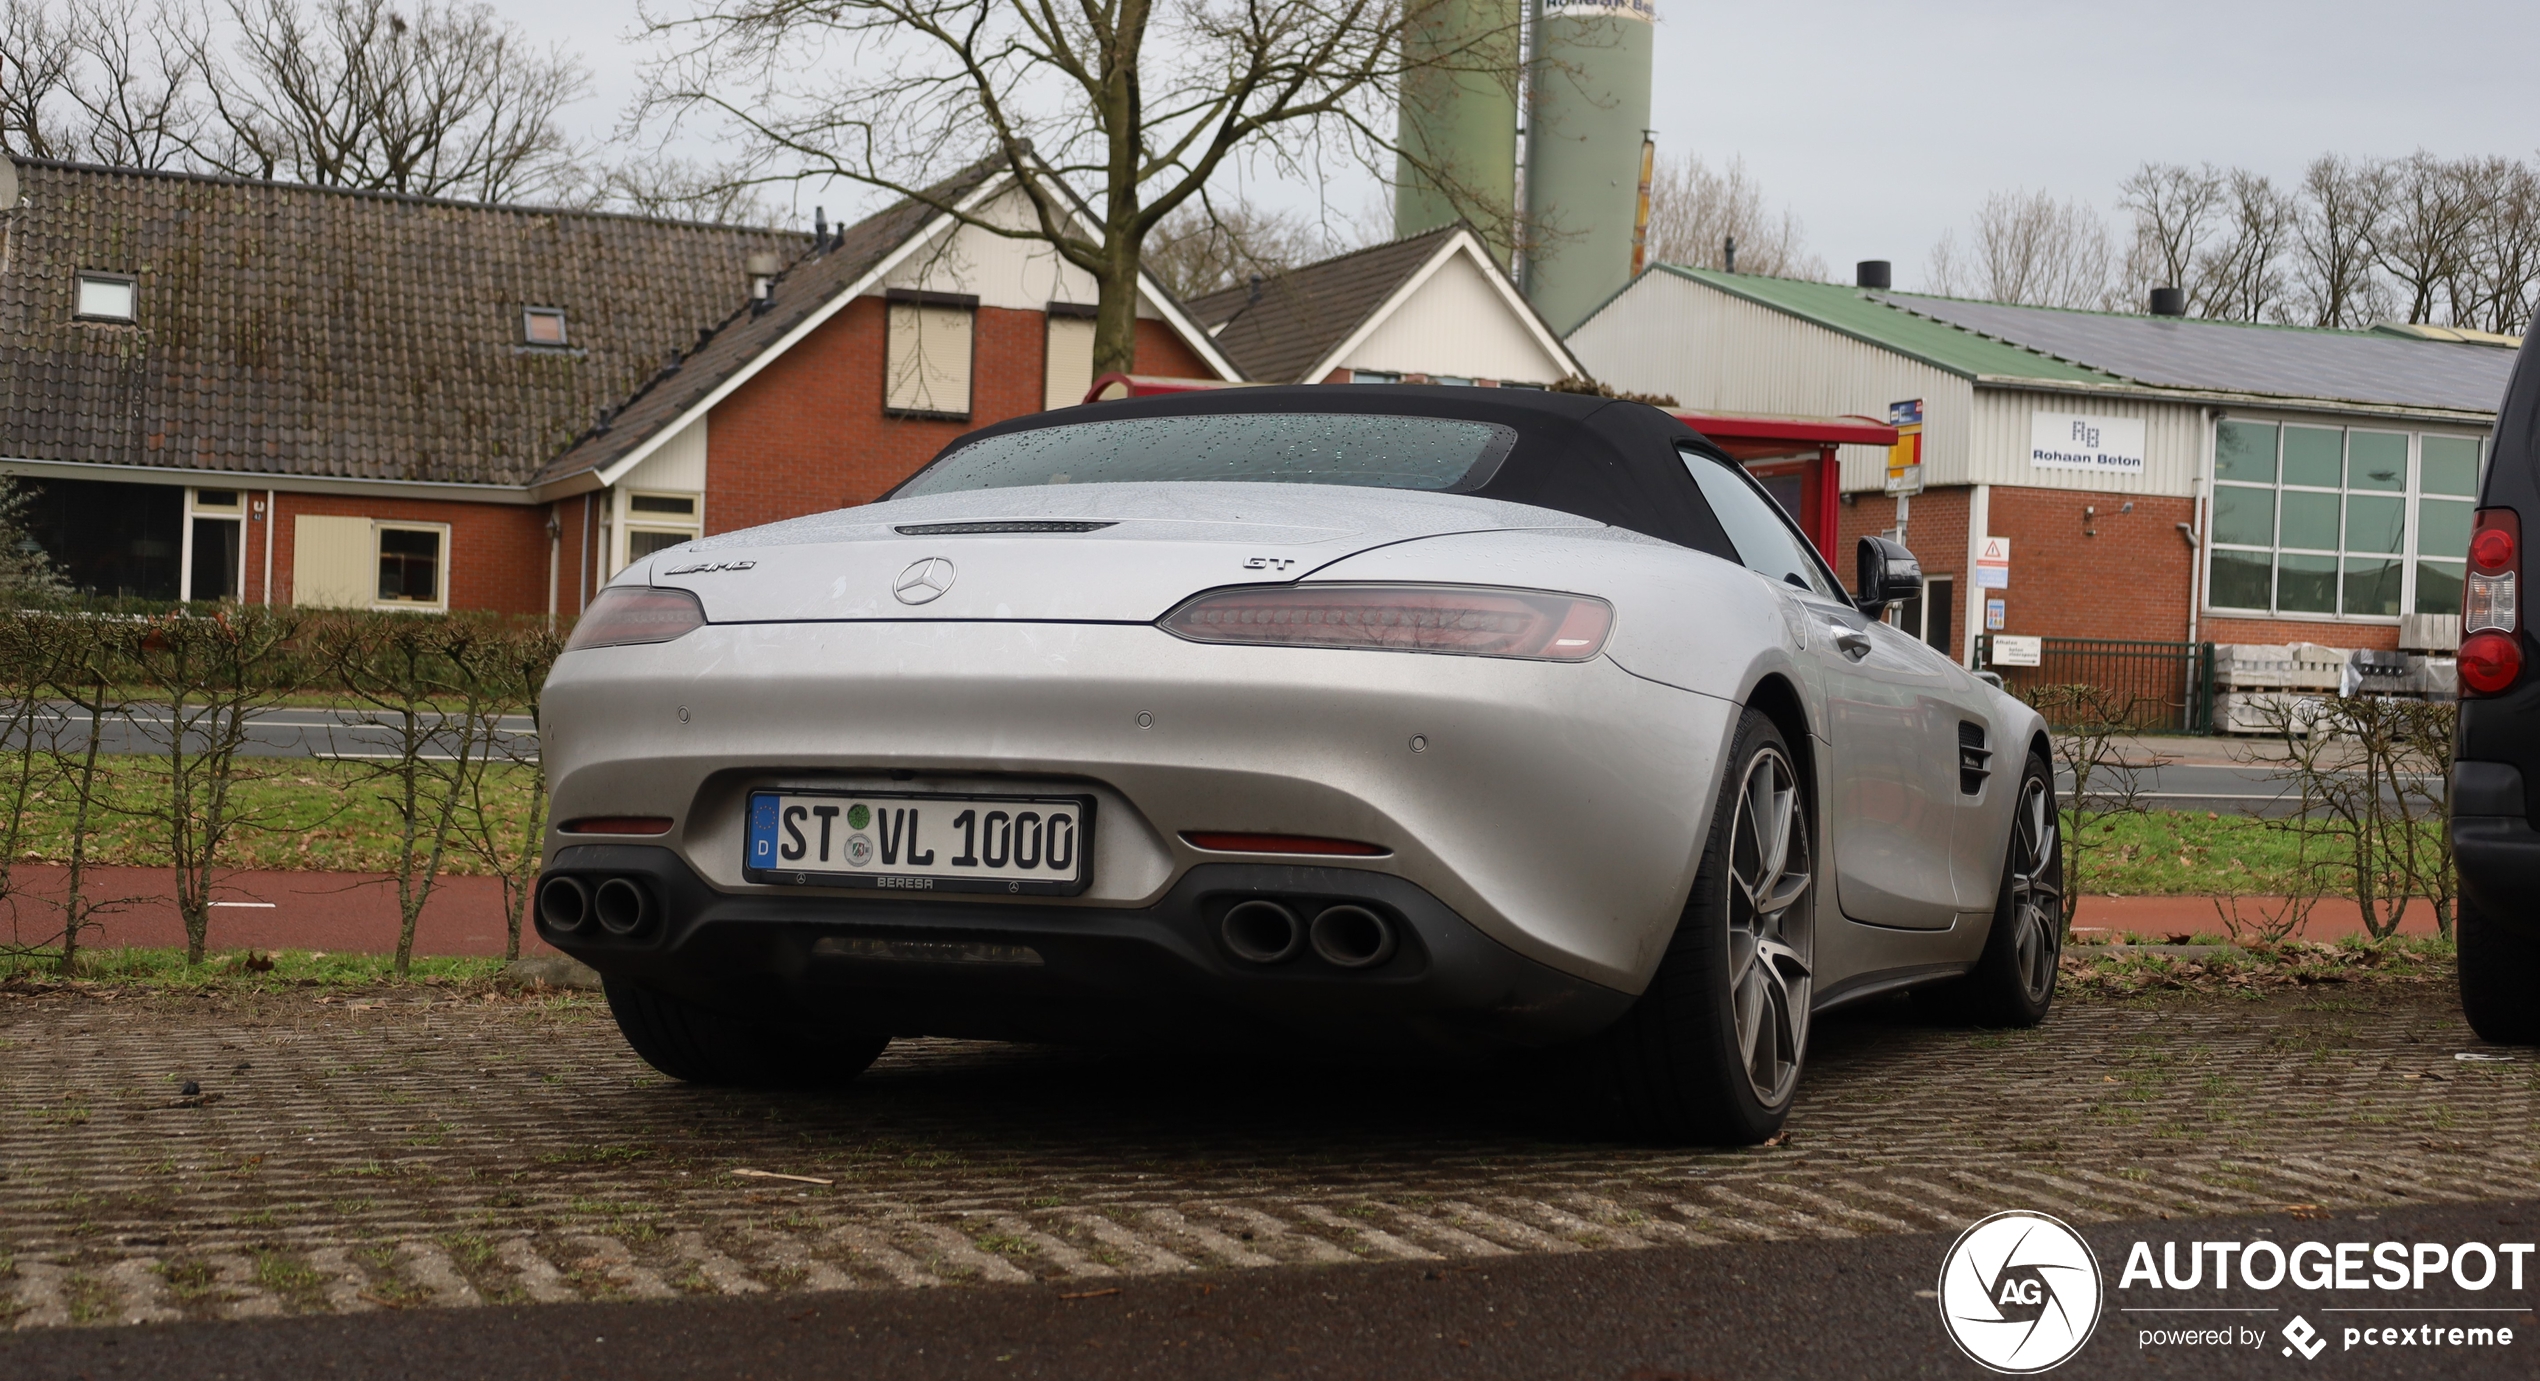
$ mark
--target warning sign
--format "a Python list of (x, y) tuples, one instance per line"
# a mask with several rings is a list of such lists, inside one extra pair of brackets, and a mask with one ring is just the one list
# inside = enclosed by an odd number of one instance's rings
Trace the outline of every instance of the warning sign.
[(1975, 584), (1979, 589), (2006, 589), (2009, 582), (2010, 544), (2007, 538), (1988, 535), (1981, 539), (1974, 565)]

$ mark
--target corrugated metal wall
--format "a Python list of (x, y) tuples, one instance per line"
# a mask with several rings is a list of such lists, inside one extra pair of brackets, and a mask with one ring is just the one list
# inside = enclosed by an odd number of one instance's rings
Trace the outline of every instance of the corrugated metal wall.
[[(1684, 407), (1725, 411), (1869, 416), (1882, 420), (1893, 401), (1922, 398), (1926, 403), (1926, 485), (1966, 483), (1970, 415), (1975, 391), (1967, 379), (1668, 273), (1649, 273), (1593, 317), (1566, 340), (1591, 375), (1622, 390), (1673, 394)], [(1847, 447), (1842, 451), (1845, 490), (1880, 489), (1884, 479), (1884, 449)]]
[[(2207, 430), (2200, 405), (2110, 398), (2053, 392), (1984, 387), (1975, 393), (1965, 482), (2018, 485), (2029, 487), (2187, 497), (2195, 493), (2194, 482), (2202, 473)], [(2138, 476), (2036, 467), (2030, 463), (2033, 415), (2038, 411), (2143, 420), (2145, 424), (2145, 468)]]

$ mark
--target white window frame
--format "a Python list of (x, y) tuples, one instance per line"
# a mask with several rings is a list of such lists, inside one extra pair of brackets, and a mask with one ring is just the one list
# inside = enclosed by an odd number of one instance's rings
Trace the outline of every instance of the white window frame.
[[(110, 324), (132, 324), (137, 322), (138, 302), (138, 280), (136, 275), (108, 271), (83, 269), (77, 272), (74, 285), (73, 320)], [(104, 287), (121, 287), (128, 296), (128, 309), (122, 314), (89, 311), (85, 300), (91, 283)]]
[[(2394, 626), (2415, 607), (2420, 525), (2420, 501), (2428, 496), (2422, 490), (2423, 440), (2429, 435), (2471, 440), (2480, 447), (2481, 476), (2492, 455), (2492, 433), (2414, 425), (2405, 421), (2325, 419), (2312, 415), (2235, 413), (2208, 421), (2206, 447), (2208, 510), (2200, 581), (2202, 615), (2275, 621)], [(2336, 585), (2341, 611), (2345, 587), (2347, 500), (2356, 495), (2399, 498), (2402, 515), (2401, 551), (2392, 555), (2401, 565), (2398, 615), (2280, 610), (2279, 606), (2285, 485), (2283, 470), (2284, 431), (2290, 426), (2338, 431), (2340, 438), (2342, 467), (2349, 458), (2353, 432), (2396, 434), (2406, 437), (2405, 479), (2401, 490), (2356, 490), (2341, 468)], [(2219, 430), (2231, 422), (2274, 427), (2278, 439), (2273, 481), (2265, 486), (2220, 477)], [(2217, 553), (2262, 551), (2270, 558), (2269, 608), (2259, 609), (2221, 604), (2214, 598), (2212, 569)], [(2265, 489), (2273, 496), (2272, 543), (2264, 548), (2220, 541), (2218, 518), (2223, 492), (2227, 488)], [(2327, 492), (2317, 485), (2294, 486), (2290, 492)], [(2318, 549), (2295, 549), (2295, 555), (2320, 555)], [(2437, 500), (2455, 501), (2464, 496), (2432, 495)]]
[[(537, 305), (523, 306), (521, 320), (521, 339), (524, 345), (534, 349), (568, 349), (572, 344), (567, 311), (561, 307)], [(559, 339), (552, 341), (537, 340), (532, 328), (533, 321), (543, 317), (552, 317), (556, 324)]]
[(454, 548), (452, 526), (445, 522), (374, 519), (373, 524), (371, 579), (370, 589), (376, 590), (379, 561), (383, 553), (381, 538), (389, 531), (426, 531), (436, 533), (439, 539), (435, 599), (431, 601), (373, 598), (371, 607), (381, 610), (399, 610), (445, 612), (449, 609)]
[[(699, 491), (617, 489), (607, 510), (611, 520), (606, 526), (605, 548), (608, 553), (609, 575), (613, 576), (637, 559), (631, 554), (632, 536), (639, 532), (678, 534), (683, 541), (697, 539), (703, 532), (705, 513), (705, 495)], [(684, 523), (675, 515), (638, 512), (632, 504), (638, 496), (686, 499), (692, 502), (692, 511)]]
[(237, 521), (240, 528), (239, 563), (233, 583), (243, 601), (246, 586), (248, 494), (244, 489), (214, 490), (235, 494), (235, 502), (228, 506), (204, 504), (201, 499), (204, 489), (190, 486), (185, 491), (180, 543), (180, 602), (191, 602), (194, 598), (192, 587), (195, 521), (199, 517)]

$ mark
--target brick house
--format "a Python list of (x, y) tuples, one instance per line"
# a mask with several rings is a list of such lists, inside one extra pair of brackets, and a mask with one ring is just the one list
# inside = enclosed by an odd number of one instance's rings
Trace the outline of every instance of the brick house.
[[(1888, 416), (1892, 403), (1920, 402), (1922, 492), (1901, 500), (1887, 493), (1888, 453), (1861, 446), (1842, 450), (1841, 553), (1865, 533), (1901, 533), (1931, 579), (1931, 597), (1900, 613), (1920, 634), (1965, 661), (1984, 630), (2065, 638), (2397, 647), (2405, 615), (2456, 615), (2477, 479), (2516, 345), (2416, 327), (2336, 331), (2019, 307), (1662, 265), (1643, 273), (1566, 338), (1583, 365), (1616, 387), (1671, 393), (1696, 410)], [(1986, 537), (2008, 542), (2007, 586), (1979, 587), (1976, 560)]]
[[(35, 490), (29, 529), (80, 587), (98, 593), (307, 605), (571, 613), (625, 562), (677, 540), (869, 500), (966, 428), (1081, 398), (1091, 377), (1091, 279), (1033, 248), (905, 203), (829, 235), (693, 224), (618, 215), (466, 203), (28, 160), (20, 205), (0, 210), (0, 471)], [(1150, 284), (1139, 310), (1139, 369), (1164, 375), (1241, 377), (1167, 294)], [(987, 216), (1021, 214), (1000, 186), (976, 169), (939, 190)]]

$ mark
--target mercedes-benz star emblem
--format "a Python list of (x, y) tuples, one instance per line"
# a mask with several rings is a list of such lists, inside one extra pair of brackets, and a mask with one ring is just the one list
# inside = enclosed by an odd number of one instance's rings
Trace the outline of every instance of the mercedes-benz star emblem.
[(942, 558), (927, 558), (911, 564), (899, 576), (893, 586), (895, 596), (904, 604), (919, 605), (930, 602), (947, 592), (954, 584), (956, 572), (952, 562)]

